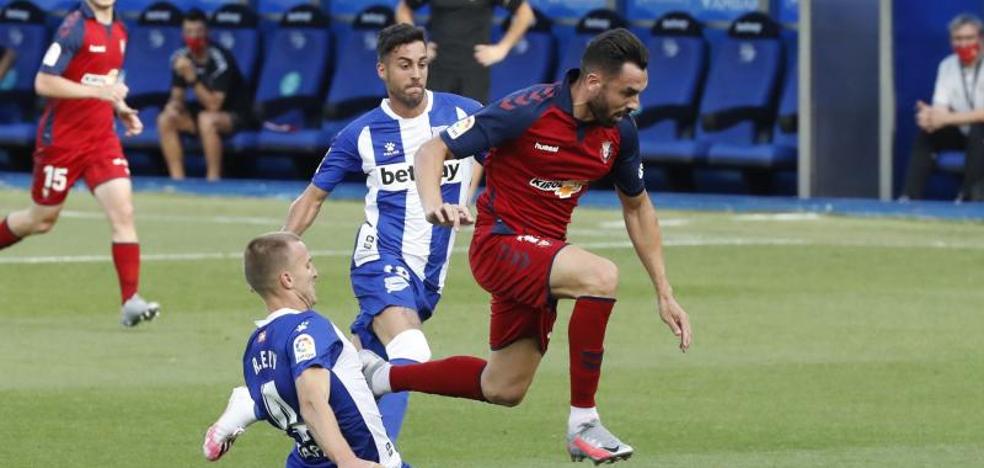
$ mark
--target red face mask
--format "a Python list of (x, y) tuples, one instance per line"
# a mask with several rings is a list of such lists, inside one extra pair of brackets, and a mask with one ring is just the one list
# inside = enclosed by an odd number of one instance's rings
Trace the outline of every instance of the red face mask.
[(978, 41), (969, 45), (954, 47), (954, 50), (962, 64), (966, 66), (974, 63), (979, 57), (981, 45)]
[(185, 44), (191, 52), (197, 54), (203, 51), (206, 45), (206, 39), (203, 37), (199, 37), (193, 38), (185, 37), (184, 42)]

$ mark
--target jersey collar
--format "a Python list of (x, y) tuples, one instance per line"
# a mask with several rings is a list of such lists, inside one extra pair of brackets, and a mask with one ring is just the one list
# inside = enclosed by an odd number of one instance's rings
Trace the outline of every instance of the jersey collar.
[(576, 81), (580, 74), (580, 69), (576, 68), (568, 70), (559, 84), (559, 88), (554, 98), (556, 105), (569, 114), (573, 116), (573, 108), (571, 92), (571, 84)]
[[(413, 120), (404, 118), (395, 113), (390, 106), (388, 98), (384, 98), (380, 105), (381, 108), (386, 115), (396, 120)], [(428, 90), (425, 90), (427, 100), (427, 104), (425, 110), (421, 115), (425, 115), (430, 113), (434, 104), (434, 97), (432, 91)], [(420, 116), (414, 118), (419, 118)]]
[(264, 319), (258, 320), (254, 322), (257, 328), (259, 328), (267, 325), (278, 318), (287, 315), (299, 314), (303, 311), (287, 308), (283, 308), (272, 312)]

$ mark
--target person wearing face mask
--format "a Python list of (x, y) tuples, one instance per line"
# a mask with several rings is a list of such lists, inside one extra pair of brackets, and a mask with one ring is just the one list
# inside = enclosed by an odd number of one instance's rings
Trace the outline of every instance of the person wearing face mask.
[[(251, 102), (247, 87), (233, 55), (227, 50), (209, 41), (205, 15), (201, 10), (193, 9), (185, 14), (182, 25), (182, 32), (185, 46), (174, 53), (171, 60), (173, 73), (170, 98), (157, 120), (162, 152), (171, 178), (177, 180), (184, 179), (183, 153), (179, 133), (197, 133), (201, 139), (206, 165), (206, 178), (210, 181), (219, 180), (222, 170), (222, 136), (253, 125), (251, 113)], [(186, 103), (188, 95), (191, 89), (194, 99)]]
[(958, 202), (966, 200), (984, 201), (984, 81), (981, 76), (982, 60), (982, 29), (984, 25), (977, 16), (970, 14), (960, 14), (949, 23), (950, 40), (954, 53), (945, 58), (939, 65), (932, 105), (918, 100), (915, 108), (917, 125), (921, 128), (913, 146), (901, 201), (922, 198), (926, 181), (933, 170), (933, 158), (942, 150), (966, 150), (966, 158), (964, 179), (957, 197)]

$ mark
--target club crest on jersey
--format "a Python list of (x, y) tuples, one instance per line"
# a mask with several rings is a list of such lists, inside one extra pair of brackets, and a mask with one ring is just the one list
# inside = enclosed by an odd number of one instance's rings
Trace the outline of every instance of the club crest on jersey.
[(601, 146), (601, 150), (600, 152), (603, 162), (607, 163), (611, 156), (611, 145), (612, 145), (611, 141), (604, 141)]
[(299, 363), (303, 361), (310, 360), (316, 356), (316, 349), (315, 342), (312, 336), (306, 333), (297, 336), (293, 342), (293, 347), (295, 362)]
[(542, 191), (553, 192), (558, 198), (565, 199), (569, 198), (573, 195), (581, 191), (584, 185), (583, 181), (577, 181), (573, 180), (567, 181), (555, 181), (545, 180), (537, 178), (534, 178), (529, 181), (529, 185)]

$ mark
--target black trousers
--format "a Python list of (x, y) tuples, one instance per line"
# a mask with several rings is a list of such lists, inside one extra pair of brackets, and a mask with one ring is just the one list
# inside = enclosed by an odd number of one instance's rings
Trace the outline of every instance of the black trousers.
[[(488, 98), (490, 87), (490, 73), (489, 69), (477, 63), (464, 67), (452, 67), (442, 66), (440, 56), (430, 68), (428, 76), (428, 88), (434, 91), (448, 92), (471, 98), (484, 105), (488, 103)], [(475, 58), (469, 58), (473, 63)]]
[(966, 158), (964, 178), (959, 197), (979, 201), (984, 200), (984, 124), (975, 124), (970, 126), (969, 135), (964, 135), (957, 127), (949, 126), (932, 133), (921, 130), (914, 141), (908, 167), (905, 186), (903, 194), (913, 199), (922, 198), (927, 180), (933, 171), (934, 161), (938, 152), (948, 150), (966, 150)]

